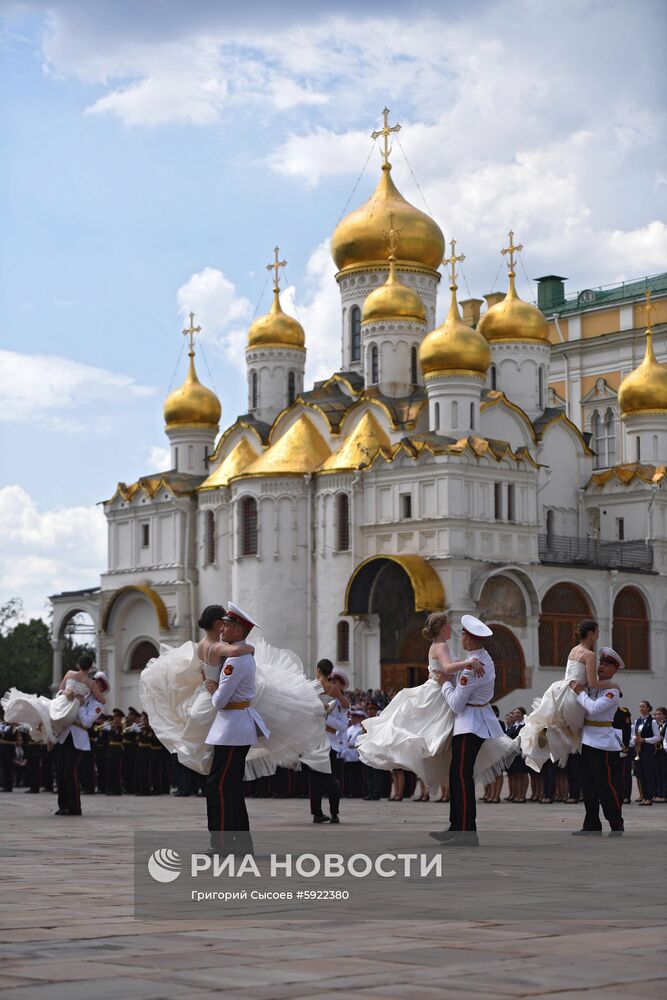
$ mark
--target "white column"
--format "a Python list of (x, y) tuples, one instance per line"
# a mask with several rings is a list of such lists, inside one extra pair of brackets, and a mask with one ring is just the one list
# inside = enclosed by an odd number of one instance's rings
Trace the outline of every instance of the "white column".
[(51, 689), (54, 694), (57, 690), (63, 675), (63, 651), (65, 644), (64, 640), (54, 640), (52, 643), (53, 654), (52, 677)]

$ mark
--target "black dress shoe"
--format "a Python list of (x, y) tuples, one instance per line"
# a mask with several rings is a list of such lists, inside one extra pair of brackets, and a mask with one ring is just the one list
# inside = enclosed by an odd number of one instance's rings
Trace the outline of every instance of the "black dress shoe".
[(580, 829), (572, 833), (573, 836), (602, 836), (602, 831)]
[(70, 815), (70, 814), (69, 810), (65, 810), (59, 809), (53, 813), (55, 814), (53, 815), (59, 816)]
[(336, 813), (336, 815), (332, 815), (330, 818), (330, 823), (335, 824), (339, 824), (340, 822), (339, 817)]
[(429, 836), (440, 843), (444, 843), (457, 837), (460, 835), (462, 831), (455, 831), (447, 829), (442, 831), (433, 831), (429, 833)]
[(473, 831), (461, 831), (454, 837), (444, 842), (442, 846), (449, 848), (460, 847), (467, 847), (476, 848), (480, 846), (477, 833)]
[(623, 836), (624, 832), (624, 829), (620, 829), (616, 830), (611, 830), (608, 835), (610, 837), (618, 837)]
[(318, 816), (313, 816), (313, 824), (320, 824), (327, 823), (331, 822), (331, 818), (325, 815)]

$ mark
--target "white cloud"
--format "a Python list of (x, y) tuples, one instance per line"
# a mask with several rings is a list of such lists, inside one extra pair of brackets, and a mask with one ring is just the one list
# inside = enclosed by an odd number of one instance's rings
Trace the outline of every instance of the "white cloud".
[(140, 385), (130, 376), (87, 365), (56, 355), (29, 354), (0, 349), (0, 369), (4, 372), (0, 385), (0, 421), (19, 422), (42, 422), (43, 426), (59, 430), (75, 432), (83, 429), (106, 432), (113, 420), (113, 408), (107, 413), (102, 412), (105, 404), (121, 404), (129, 397), (140, 398), (155, 394), (155, 388)]
[(79, 589), (99, 584), (100, 573), (106, 566), (106, 523), (102, 510), (94, 506), (85, 506), (40, 510), (30, 495), (19, 484), (0, 487), (0, 604), (14, 596), (22, 599), (26, 616), (46, 617), (46, 597), (63, 590)]
[(302, 298), (291, 287), (282, 294), (283, 308), (296, 316), (305, 328), (307, 354), (305, 383), (308, 388), (314, 381), (325, 379), (341, 367), (341, 310), (339, 289), (334, 277), (336, 270), (331, 257), (329, 240), (327, 239), (317, 247), (309, 257), (305, 287)]
[(147, 464), (150, 471), (161, 472), (171, 469), (171, 452), (169, 447), (158, 446), (154, 446), (150, 448), (147, 459)]
[(194, 274), (177, 290), (177, 304), (183, 320), (189, 322), (189, 312), (195, 312), (195, 324), (202, 327), (200, 338), (204, 343), (212, 345), (216, 354), (228, 364), (245, 373), (245, 357), (244, 350), (247, 340), (247, 331), (251, 318), (251, 305), (248, 299), (237, 295), (235, 285), (220, 270), (210, 267), (206, 267)]

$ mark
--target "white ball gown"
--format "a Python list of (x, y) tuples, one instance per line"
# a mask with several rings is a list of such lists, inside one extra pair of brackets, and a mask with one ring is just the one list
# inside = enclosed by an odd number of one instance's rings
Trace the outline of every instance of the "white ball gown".
[[(357, 745), (361, 761), (374, 768), (385, 770), (400, 768), (412, 771), (428, 786), (433, 788), (448, 784), (451, 758), (451, 740), (453, 733), (455, 715), (442, 695), (441, 687), (431, 676), (423, 685), (399, 691), (386, 708), (378, 716), (364, 720), (365, 733), (358, 738)], [(505, 736), (485, 740), (478, 755), (475, 767), (475, 778), (486, 783), (490, 782), (516, 754), (513, 741)], [(437, 659), (429, 658), (429, 673), (439, 669), (440, 665)]]
[(586, 712), (577, 700), (576, 694), (570, 687), (570, 681), (576, 681), (584, 685), (588, 684), (584, 662), (568, 658), (564, 678), (550, 685), (540, 700), (534, 702), (532, 712), (526, 718), (517, 740), (527, 765), (538, 773), (546, 761), (551, 759), (561, 767), (565, 767), (569, 755), (579, 751)]
[[(321, 740), (323, 708), (315, 689), (305, 675), (300, 659), (290, 650), (276, 648), (261, 638), (254, 640), (256, 669), (256, 693), (252, 703), (270, 731), (270, 737), (251, 748), (246, 759), (245, 780), (273, 774), (278, 766), (296, 767), (300, 756), (314, 752)], [(140, 675), (140, 694), (143, 707), (148, 714), (151, 726), (161, 743), (172, 753), (176, 753), (180, 762), (200, 774), (209, 774), (212, 764), (213, 748), (204, 743), (216, 712), (202, 678), (202, 669), (209, 679), (218, 680), (221, 666), (207, 665), (199, 660), (196, 644), (187, 642), (176, 649), (162, 644), (160, 656), (150, 661)]]
[(73, 679), (67, 679), (64, 690), (51, 699), (44, 696), (26, 693), (12, 687), (0, 700), (6, 721), (16, 725), (23, 725), (29, 728), (31, 738), (37, 742), (45, 742), (50, 749), (57, 741), (57, 736), (75, 721), (82, 703), (76, 698), (71, 700), (66, 697), (65, 689), (86, 696), (90, 693), (88, 686)]

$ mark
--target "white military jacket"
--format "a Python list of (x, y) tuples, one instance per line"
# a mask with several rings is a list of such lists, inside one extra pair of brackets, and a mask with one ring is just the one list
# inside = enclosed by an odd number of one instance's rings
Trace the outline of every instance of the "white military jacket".
[[(577, 695), (577, 700), (587, 713), (582, 734), (582, 744), (603, 750), (612, 751), (620, 751), (622, 744), (621, 732), (613, 727), (612, 722), (620, 703), (621, 694), (618, 688), (605, 690), (593, 689), (590, 693), (583, 691)], [(589, 721), (597, 723), (606, 723), (606, 725), (595, 726), (585, 724)]]
[(79, 751), (91, 751), (90, 740), (88, 731), (98, 717), (103, 711), (104, 706), (92, 695), (88, 695), (79, 710), (77, 720), (58, 735), (57, 742), (62, 745), (71, 733), (74, 745)]
[(256, 692), (255, 682), (256, 666), (254, 658), (250, 653), (241, 656), (231, 657), (225, 660), (220, 673), (219, 686), (212, 696), (212, 704), (218, 710), (205, 742), (210, 745), (245, 746), (254, 746), (260, 736), (269, 737), (270, 732), (257, 711), (249, 704), (242, 707), (232, 707), (251, 702)]
[(495, 685), (495, 667), (490, 655), (485, 649), (481, 648), (470, 652), (470, 656), (478, 659), (483, 665), (485, 672), (483, 676), (477, 678), (468, 668), (455, 675), (455, 683), (449, 680), (442, 685), (442, 695), (455, 714), (454, 735), (470, 733), (475, 734), (483, 739), (503, 737), (503, 730), (491, 707)]

